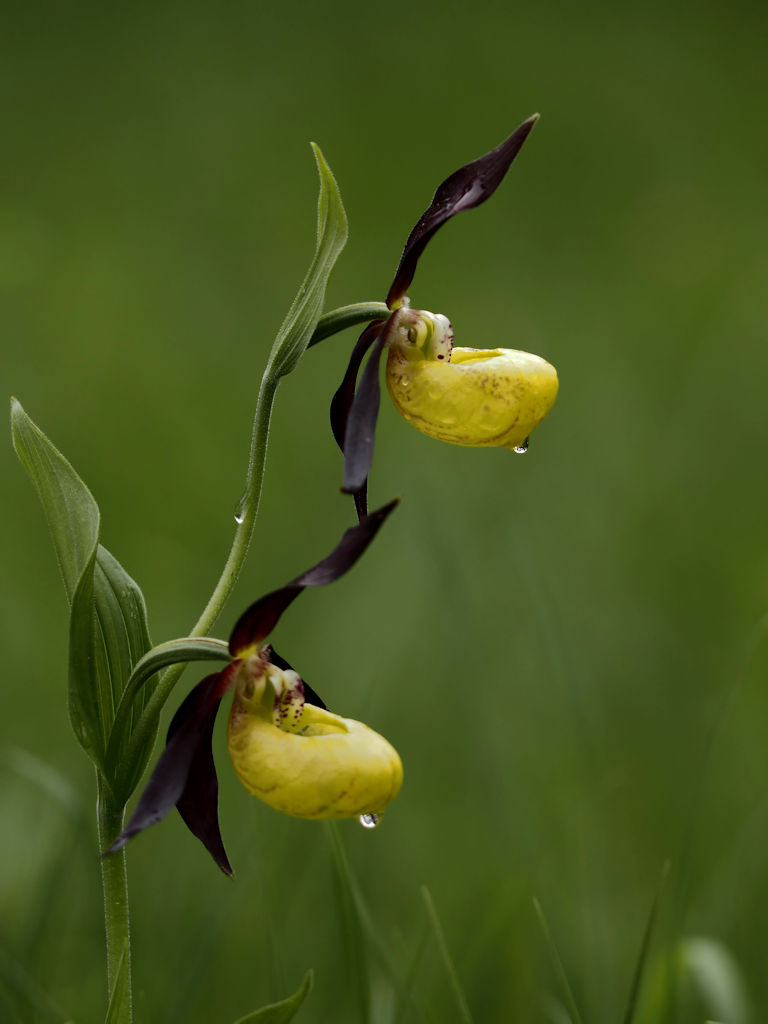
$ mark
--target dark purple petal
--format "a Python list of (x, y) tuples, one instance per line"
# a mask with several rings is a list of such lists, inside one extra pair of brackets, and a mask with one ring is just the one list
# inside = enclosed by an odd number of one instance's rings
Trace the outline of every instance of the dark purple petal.
[(230, 877), (234, 874), (224, 847), (218, 819), (218, 783), (212, 749), (212, 739), (214, 723), (212, 716), (200, 738), (192, 759), (184, 789), (175, 806), (188, 828), (203, 844), (221, 870)]
[(358, 520), (362, 520), (368, 513), (368, 506), (367, 502), (368, 496), (368, 483), (366, 479), (360, 487), (353, 492), (353, 498), (357, 515), (358, 515)]
[(321, 586), (334, 581), (351, 568), (363, 553), (384, 521), (398, 503), (396, 499), (367, 516), (354, 526), (347, 529), (338, 545), (325, 559), (281, 588), (270, 593), (259, 599), (246, 610), (235, 625), (229, 640), (229, 648), (234, 657), (240, 657), (250, 648), (260, 644), (269, 634), (286, 608), (307, 587)]
[(384, 330), (378, 336), (364, 369), (348, 415), (343, 447), (345, 476), (342, 490), (346, 493), (356, 494), (361, 492), (366, 483), (373, 457), (376, 425), (380, 401), (379, 367), (381, 356), (390, 332)]
[(458, 212), (478, 206), (491, 196), (501, 182), (539, 116), (535, 114), (522, 123), (509, 137), (492, 151), (454, 172), (439, 186), (430, 205), (409, 235), (393, 282), (387, 297), (387, 304), (391, 309), (404, 297), (411, 283), (421, 254), (429, 241), (439, 228)]
[[(222, 697), (226, 691), (232, 665), (223, 671), (206, 677), (189, 693), (175, 714), (168, 732), (167, 744), (127, 825), (104, 855), (117, 852), (135, 835), (162, 820), (174, 806), (187, 794), (191, 778), (196, 779), (202, 800), (208, 800), (208, 804), (200, 809), (196, 819), (200, 822), (204, 816), (217, 816), (215, 770), (213, 774), (214, 784), (212, 791), (209, 778), (207, 785), (199, 787), (200, 779), (208, 764), (213, 765), (210, 747), (213, 726)], [(213, 855), (220, 867), (226, 870), (220, 860)], [(229, 867), (225, 853), (222, 860)], [(206, 747), (209, 755), (209, 762), (205, 756)], [(200, 838), (198, 831), (191, 830)], [(210, 804), (211, 791), (214, 798)]]
[[(260, 654), (263, 659), (283, 670), (295, 671), (291, 665), (277, 653), (270, 644), (261, 649)], [(324, 702), (309, 684), (302, 678), (302, 683), (304, 691), (304, 697), (306, 702), (322, 709), (327, 709), (327, 705)]]
[(330, 417), (332, 430), (336, 441), (340, 449), (344, 451), (344, 439), (348, 415), (353, 400), (359, 368), (366, 353), (377, 337), (384, 322), (380, 320), (375, 320), (368, 325), (358, 339), (354, 347), (342, 382), (332, 399), (330, 409)]

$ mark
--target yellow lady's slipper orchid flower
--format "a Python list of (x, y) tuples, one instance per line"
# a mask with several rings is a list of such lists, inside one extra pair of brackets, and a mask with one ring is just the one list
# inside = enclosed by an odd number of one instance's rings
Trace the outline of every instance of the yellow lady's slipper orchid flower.
[(245, 788), (274, 809), (290, 815), (312, 819), (335, 819), (368, 815), (377, 819), (399, 790), (402, 782), (402, 764), (396, 751), (383, 737), (358, 721), (346, 719), (304, 701), (303, 686), (295, 672), (282, 670), (255, 654), (241, 663), (228, 725), (228, 747), (234, 768)]
[[(366, 483), (372, 459), (375, 427), (379, 404), (378, 364), (383, 349), (388, 349), (386, 382), (395, 406), (410, 423), (429, 436), (458, 445), (483, 447), (496, 446), (525, 452), (529, 436), (547, 414), (557, 396), (558, 382), (555, 368), (540, 356), (516, 350), (454, 348), (451, 325), (444, 315), (411, 309), (405, 294), (411, 283), (421, 254), (437, 230), (458, 212), (480, 205), (495, 192), (539, 116), (534, 114), (493, 150), (456, 171), (440, 184), (430, 205), (410, 233), (387, 298), (390, 318), (373, 321), (364, 331), (353, 350), (345, 376), (330, 405), (333, 433), (344, 455), (345, 469), (344, 490), (354, 495), (359, 516), (366, 512)], [(358, 373), (368, 349), (372, 352), (357, 384)]]
[(205, 678), (188, 694), (171, 722), (165, 748), (128, 824), (107, 851), (108, 855), (122, 848), (133, 836), (163, 819), (175, 804), (188, 828), (205, 846), (224, 873), (233, 874), (223, 843), (218, 822), (218, 785), (211, 744), (214, 723), (222, 699), (229, 690), (235, 690), (228, 731), (229, 748), (234, 769), (247, 789), (272, 807), (287, 814), (310, 819), (358, 817), (366, 828), (376, 824), (386, 805), (398, 794), (402, 780), (402, 764), (393, 746), (366, 725), (331, 713), (313, 689), (265, 641), (286, 609), (304, 589), (333, 582), (354, 565), (398, 502), (394, 501), (372, 513), (346, 531), (336, 548), (316, 566), (253, 603), (237, 622), (228, 641), (232, 660), (224, 669)]
[(525, 449), (529, 436), (547, 414), (557, 396), (558, 380), (554, 367), (541, 357), (525, 352), (509, 349), (482, 350), (452, 347), (453, 333), (449, 321), (442, 315), (402, 308), (398, 326), (390, 334), (386, 372), (387, 387), (394, 404), (408, 422), (424, 433), (437, 439), (464, 446), (498, 446), (520, 451)]

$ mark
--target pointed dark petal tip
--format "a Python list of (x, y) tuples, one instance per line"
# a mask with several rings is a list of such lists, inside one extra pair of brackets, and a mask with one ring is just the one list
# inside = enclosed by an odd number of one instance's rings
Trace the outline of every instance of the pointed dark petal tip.
[(402, 497), (398, 496), (388, 502), (384, 505), (368, 513), (361, 521), (360, 525), (369, 521), (378, 521), (377, 530), (400, 503)]
[(126, 846), (129, 838), (121, 833), (110, 846), (109, 848), (100, 854), (99, 861), (102, 861), (108, 857), (118, 852)]
[(434, 234), (457, 213), (479, 206), (494, 194), (540, 115), (536, 112), (516, 127), (510, 135), (489, 152), (456, 170), (438, 186), (430, 205), (413, 228), (407, 240), (394, 278), (387, 295), (386, 304), (391, 309), (396, 307), (411, 285), (421, 255)]

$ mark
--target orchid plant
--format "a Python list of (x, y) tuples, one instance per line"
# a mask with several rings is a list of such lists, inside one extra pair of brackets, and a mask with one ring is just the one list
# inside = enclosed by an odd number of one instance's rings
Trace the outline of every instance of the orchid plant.
[[(305, 590), (331, 583), (355, 565), (397, 503), (392, 501), (368, 515), (366, 492), (379, 404), (379, 360), (387, 348), (386, 385), (397, 409), (424, 434), (456, 444), (524, 449), (529, 434), (546, 415), (557, 394), (557, 373), (543, 358), (514, 350), (454, 348), (452, 328), (446, 316), (412, 308), (406, 296), (423, 251), (435, 232), (458, 212), (480, 205), (495, 192), (535, 123), (535, 114), (490, 152), (447, 177), (410, 235), (385, 302), (360, 302), (322, 314), (327, 281), (347, 238), (347, 221), (336, 182), (318, 147), (314, 147), (320, 181), (317, 243), (312, 263), (270, 351), (257, 398), (244, 494), (237, 508), (232, 546), (210, 598), (188, 636), (152, 645), (142, 591), (100, 541), (100, 514), (95, 499), (74, 469), (13, 398), (12, 429), (14, 446), (37, 491), (47, 517), (70, 608), (68, 708), (76, 739), (96, 767), (98, 828), (107, 942), (108, 1024), (129, 1024), (133, 1020), (126, 843), (175, 808), (224, 873), (233, 874), (218, 822), (218, 783), (211, 744), (216, 715), (225, 693), (234, 692), (226, 737), (235, 772), (249, 791), (281, 813), (310, 819), (357, 818), (371, 828), (402, 786), (402, 766), (396, 750), (371, 727), (331, 712), (315, 691), (267, 642), (283, 611)], [(327, 557), (282, 587), (257, 600), (238, 618), (227, 643), (209, 635), (242, 569), (253, 534), (263, 482), (271, 415), (278, 383), (295, 368), (307, 349), (352, 325), (367, 324), (351, 354), (346, 374), (331, 403), (331, 425), (345, 462), (344, 489), (354, 495), (358, 518)], [(172, 718), (164, 749), (126, 825), (126, 807), (149, 762), (162, 710), (186, 665), (195, 660), (227, 663), (192, 688)], [(310, 989), (309, 977), (298, 992), (278, 1006), (281, 1021), (293, 1018)], [(356, 382), (367, 352), (371, 357)]]

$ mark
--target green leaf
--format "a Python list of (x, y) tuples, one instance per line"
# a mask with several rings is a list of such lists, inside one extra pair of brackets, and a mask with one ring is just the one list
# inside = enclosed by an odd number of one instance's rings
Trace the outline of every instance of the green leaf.
[(310, 969), (306, 974), (300, 988), (296, 993), (284, 1000), (261, 1008), (239, 1019), (235, 1024), (286, 1024), (294, 1018), (312, 988), (313, 982), (313, 973)]
[(336, 181), (318, 146), (312, 143), (320, 180), (317, 240), (315, 254), (306, 276), (283, 323), (272, 347), (265, 375), (276, 379), (289, 373), (294, 369), (307, 348), (320, 318), (325, 298), (325, 291), (331, 271), (347, 240), (348, 228), (346, 216)]
[(126, 969), (129, 954), (127, 937), (124, 942), (123, 950), (116, 975), (114, 980), (104, 1024), (117, 1024), (123, 1013), (123, 1019), (130, 1017), (130, 1008), (126, 1009), (126, 1002), (130, 1006), (130, 991), (127, 983), (129, 975)]
[(200, 661), (232, 661), (227, 642), (211, 638), (184, 638), (165, 642), (149, 651), (136, 661), (130, 677), (124, 687), (107, 748), (106, 769), (108, 776), (114, 779), (113, 787), (125, 801), (140, 780), (149, 757), (159, 715), (175, 683), (176, 678), (164, 678), (157, 682), (150, 696), (145, 698), (146, 684), (162, 669), (172, 665)]
[(152, 693), (157, 680), (153, 678), (143, 687), (129, 707), (124, 720), (124, 730), (112, 764), (105, 757), (116, 713), (134, 666), (151, 646), (144, 600), (139, 587), (110, 553), (99, 544), (96, 554), (95, 568), (90, 586), (84, 573), (73, 603), (70, 633), (70, 711), (72, 719), (82, 712), (87, 701), (97, 695), (98, 706), (89, 708), (93, 717), (99, 714), (104, 755), (103, 768), (117, 799), (126, 802), (139, 779), (150, 756), (157, 729), (157, 716), (135, 755), (129, 770), (124, 771), (126, 783), (118, 788), (115, 766), (120, 764), (125, 747)]
[(11, 398), (12, 439), (17, 454), (37, 490), (50, 530), (68, 601), (70, 605), (80, 577), (92, 557), (98, 540), (99, 526), (99, 511), (93, 496), (69, 463), (26, 414), (18, 400)]
[[(11, 411), (13, 444), (38, 493), (49, 527), (70, 606), (69, 699), (70, 718), (78, 741), (98, 767), (104, 770), (106, 747), (117, 705), (134, 664), (151, 645), (143, 596), (137, 585), (99, 541), (100, 515), (94, 498), (73, 467), (26, 414), (18, 401), (12, 398)], [(132, 716), (139, 717), (152, 692), (148, 685), (132, 709)], [(150, 747), (154, 735), (146, 737)]]

